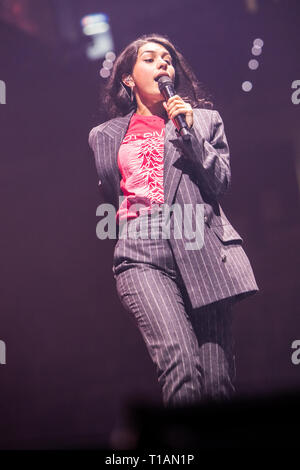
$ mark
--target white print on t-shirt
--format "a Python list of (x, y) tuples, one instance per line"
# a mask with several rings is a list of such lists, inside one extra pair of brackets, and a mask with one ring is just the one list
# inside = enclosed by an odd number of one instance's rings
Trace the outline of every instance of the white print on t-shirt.
[(148, 132), (144, 133), (132, 134), (127, 135), (123, 140), (122, 143), (127, 143), (127, 142), (143, 138), (154, 137), (163, 137), (165, 132), (165, 128), (163, 127), (160, 132), (158, 131)]

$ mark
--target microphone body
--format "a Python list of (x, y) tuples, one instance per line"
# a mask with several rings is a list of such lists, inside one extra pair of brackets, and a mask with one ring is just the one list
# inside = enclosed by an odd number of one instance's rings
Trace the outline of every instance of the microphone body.
[[(176, 94), (173, 84), (172, 80), (167, 76), (163, 76), (159, 77), (158, 82), (159, 89), (166, 101), (170, 98)], [(178, 131), (184, 140), (187, 140), (191, 138), (188, 128), (184, 114), (178, 114), (173, 120)]]

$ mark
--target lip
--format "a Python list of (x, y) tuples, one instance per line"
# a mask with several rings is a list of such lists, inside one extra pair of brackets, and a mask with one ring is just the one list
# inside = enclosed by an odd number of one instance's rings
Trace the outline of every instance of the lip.
[(154, 79), (157, 83), (158, 79), (162, 76), (166, 76), (169, 77), (169, 74), (165, 72), (158, 74)]

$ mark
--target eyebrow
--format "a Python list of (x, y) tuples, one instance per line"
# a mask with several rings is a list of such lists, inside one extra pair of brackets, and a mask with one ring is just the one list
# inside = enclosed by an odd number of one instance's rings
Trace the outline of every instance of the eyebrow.
[[(155, 53), (158, 51), (149, 50), (147, 51), (143, 51), (141, 55), (139, 56), (141, 56), (145, 53)], [(163, 52), (162, 56), (169, 55), (172, 60), (172, 57), (170, 53), (166, 51), (164, 52)]]

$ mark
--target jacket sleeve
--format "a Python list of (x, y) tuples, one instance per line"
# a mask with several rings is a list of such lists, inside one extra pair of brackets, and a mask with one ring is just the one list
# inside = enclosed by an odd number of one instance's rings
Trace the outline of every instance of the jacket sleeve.
[(211, 196), (218, 198), (227, 191), (231, 182), (230, 156), (228, 144), (222, 119), (218, 111), (214, 110), (211, 113), (211, 137), (209, 141), (205, 140), (201, 134), (195, 118), (193, 127), (189, 129), (191, 136), (190, 141), (183, 141), (180, 136), (181, 145), (184, 155), (191, 163), (195, 171), (200, 189), (202, 189)]
[(114, 158), (114, 149), (110, 137), (101, 130), (105, 127), (101, 125), (92, 129), (89, 134), (88, 141), (90, 147), (93, 151), (95, 164), (99, 180), (98, 181), (98, 186), (100, 194), (103, 200), (104, 201), (117, 207), (118, 201), (118, 191), (120, 184), (118, 169), (116, 165), (116, 171), (112, 171)]
[(88, 143), (90, 148), (95, 152), (95, 145), (97, 130), (99, 126), (95, 127), (93, 127), (90, 131), (88, 137)]

